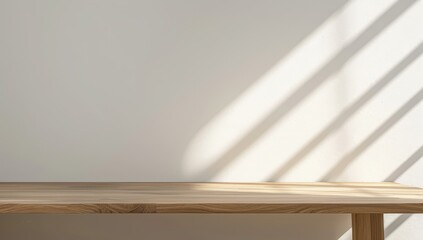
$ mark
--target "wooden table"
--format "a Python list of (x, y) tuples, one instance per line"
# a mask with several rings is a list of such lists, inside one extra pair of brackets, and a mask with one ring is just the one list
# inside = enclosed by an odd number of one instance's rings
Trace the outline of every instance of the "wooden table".
[(238, 213), (313, 213), (322, 214), (327, 213), (352, 214), (353, 240), (379, 240), (384, 238), (383, 221), (383, 213), (423, 213), (423, 189), (392, 183), (383, 183), (0, 183), (0, 213), (71, 213), (76, 214), (99, 213)]

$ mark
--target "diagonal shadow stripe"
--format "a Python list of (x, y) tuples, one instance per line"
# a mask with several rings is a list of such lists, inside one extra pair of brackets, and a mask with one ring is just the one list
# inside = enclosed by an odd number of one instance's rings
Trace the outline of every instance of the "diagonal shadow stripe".
[(423, 43), (421, 43), (415, 48), (402, 60), (386, 74), (372, 86), (353, 103), (344, 110), (330, 123), (310, 141), (295, 154), (282, 166), (278, 169), (269, 177), (268, 181), (276, 181), (294, 167), (297, 163), (311, 152), (327, 137), (332, 133), (341, 127), (344, 123), (377, 94), (387, 86), (402, 72), (423, 53)]
[(420, 89), (416, 94), (403, 105), (383, 123), (375, 130), (363, 141), (356, 147), (342, 158), (341, 160), (337, 162), (336, 166), (331, 169), (326, 175), (319, 180), (321, 181), (328, 181), (332, 180), (340, 175), (348, 166), (352, 162), (374, 143), (377, 140), (382, 136), (393, 126), (400, 120), (420, 102), (423, 98), (423, 89)]
[(410, 168), (420, 159), (423, 157), (423, 146), (422, 146), (416, 151), (406, 160), (393, 172), (384, 180), (389, 182), (397, 180), (403, 173), (404, 173)]
[(399, 0), (377, 19), (365, 30), (356, 38), (339, 52), (318, 71), (285, 100), (281, 103), (264, 119), (249, 132), (238, 142), (205, 170), (197, 174), (194, 179), (204, 179), (209, 180), (224, 168), (255, 142), (275, 124), (302, 101), (312, 92), (318, 87), (327, 79), (345, 65), (351, 58), (395, 20), (418, 0)]
[(386, 227), (385, 234), (385, 238), (387, 238), (389, 236), (404, 223), (413, 215), (410, 214), (403, 214), (397, 218), (390, 224)]

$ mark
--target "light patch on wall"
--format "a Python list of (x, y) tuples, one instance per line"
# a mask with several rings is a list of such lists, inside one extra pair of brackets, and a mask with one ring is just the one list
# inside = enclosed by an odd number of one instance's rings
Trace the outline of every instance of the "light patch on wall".
[[(282, 148), (292, 150), (297, 149), (304, 140), (310, 136), (304, 132), (298, 132), (281, 139), (267, 146), (267, 150), (255, 155), (251, 153), (254, 143), (268, 130), (266, 124), (274, 121), (272, 114), (277, 111), (286, 118), (290, 116), (290, 110), (295, 107), (325, 80), (318, 77), (328, 75), (333, 78), (339, 77), (340, 72), (335, 72), (330, 66), (339, 64), (332, 60), (342, 59), (346, 48), (359, 37), (371, 24), (388, 10), (397, 1), (387, 1), (371, 3), (363, 1), (351, 1), (332, 16), (271, 69), (246, 91), (204, 126), (192, 140), (186, 152), (183, 168), (187, 176), (196, 180), (196, 176), (201, 176), (202, 180), (241, 180), (245, 178), (263, 180), (266, 175), (280, 163), (281, 155), (271, 161), (267, 161), (275, 157), (275, 153), (280, 154)], [(323, 103), (330, 105), (319, 108), (320, 114), (311, 109), (311, 114), (303, 115), (312, 117), (317, 128), (328, 120), (337, 108), (333, 106), (332, 95), (327, 95), (328, 92), (319, 90)], [(236, 169), (250, 168), (256, 170), (262, 175), (252, 176), (250, 171), (237, 171)], [(204, 173), (211, 168), (220, 169), (210, 174)], [(358, 13), (361, 16), (350, 23), (350, 19)], [(256, 164), (265, 159), (267, 164)], [(286, 122), (277, 120), (280, 126)], [(254, 162), (249, 161), (250, 157), (256, 158)], [(284, 152), (288, 156), (291, 152)], [(332, 92), (329, 86), (327, 91)], [(262, 153), (267, 151), (268, 155)], [(236, 179), (231, 177), (236, 175)]]

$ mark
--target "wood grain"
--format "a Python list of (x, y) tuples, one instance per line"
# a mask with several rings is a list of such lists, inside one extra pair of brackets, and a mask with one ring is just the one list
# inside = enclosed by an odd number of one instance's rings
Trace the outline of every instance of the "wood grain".
[(352, 230), (353, 240), (383, 240), (384, 238), (383, 214), (352, 214)]
[(0, 183), (0, 213), (423, 213), (423, 189), (405, 186), (395, 183)]

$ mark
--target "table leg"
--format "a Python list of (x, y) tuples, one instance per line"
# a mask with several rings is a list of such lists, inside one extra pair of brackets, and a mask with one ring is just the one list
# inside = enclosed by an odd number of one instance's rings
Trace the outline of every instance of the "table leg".
[(383, 214), (373, 214), (361, 213), (359, 214), (352, 214), (352, 230), (353, 240), (384, 240), (384, 233)]

